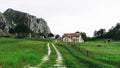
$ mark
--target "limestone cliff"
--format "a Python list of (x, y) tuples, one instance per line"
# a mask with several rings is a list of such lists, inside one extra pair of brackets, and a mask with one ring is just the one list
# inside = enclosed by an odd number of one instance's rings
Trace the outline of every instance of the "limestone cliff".
[(2, 32), (8, 33), (9, 29), (12, 28), (13, 28), (18, 25), (23, 25), (23, 24), (27, 26), (31, 29), (33, 33), (42, 33), (49, 34), (51, 32), (49, 27), (48, 27), (47, 23), (44, 19), (40, 18), (37, 18), (37, 17), (24, 12), (19, 11), (11, 9), (7, 9), (3, 14), (1, 12), (0, 15), (0, 33), (4, 33)]
[(0, 12), (0, 36), (8, 34), (8, 32), (9, 28), (8, 28), (6, 20), (3, 14)]

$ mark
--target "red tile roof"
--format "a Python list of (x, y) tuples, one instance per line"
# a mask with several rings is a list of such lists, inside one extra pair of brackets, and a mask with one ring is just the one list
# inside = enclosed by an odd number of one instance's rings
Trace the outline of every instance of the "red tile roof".
[(62, 36), (65, 37), (79, 37), (80, 35), (80, 33), (66, 33)]

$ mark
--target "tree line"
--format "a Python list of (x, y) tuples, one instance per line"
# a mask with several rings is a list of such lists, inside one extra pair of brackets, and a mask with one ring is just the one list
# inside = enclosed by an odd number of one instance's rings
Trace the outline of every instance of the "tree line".
[(111, 27), (107, 32), (106, 29), (103, 29), (95, 30), (93, 34), (95, 35), (92, 37), (88, 37), (85, 32), (81, 32), (81, 35), (85, 42), (86, 41), (92, 41), (100, 39), (109, 39), (116, 40), (120, 40), (120, 23), (115, 24), (117, 25)]
[(117, 23), (116, 26), (111, 26), (113, 27), (109, 29), (107, 33), (106, 29), (99, 29), (98, 31), (94, 31), (94, 38), (97, 39), (107, 39), (120, 40), (120, 23)]

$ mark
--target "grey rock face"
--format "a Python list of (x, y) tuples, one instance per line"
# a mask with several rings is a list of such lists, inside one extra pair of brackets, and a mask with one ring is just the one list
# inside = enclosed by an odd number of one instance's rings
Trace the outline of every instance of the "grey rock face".
[(3, 14), (1, 12), (0, 15), (0, 33), (4, 33), (2, 32), (7, 33), (8, 33), (9, 28), (8, 27), (6, 23), (7, 23), (5, 18)]
[[(49, 34), (51, 32), (49, 27), (48, 27), (47, 23), (44, 19), (40, 18), (38, 18), (35, 16), (31, 15), (27, 13), (22, 12), (11, 9), (9, 9), (5, 11), (4, 14), (4, 15), (7, 20), (7, 25), (8, 23), (7, 28), (13, 28), (18, 25), (23, 24), (28, 26), (28, 28), (29, 26), (31, 30), (35, 33), (42, 33)], [(5, 27), (6, 23), (5, 24), (6, 20), (5, 22), (4, 18), (0, 18), (0, 29), (2, 29), (2, 31)]]

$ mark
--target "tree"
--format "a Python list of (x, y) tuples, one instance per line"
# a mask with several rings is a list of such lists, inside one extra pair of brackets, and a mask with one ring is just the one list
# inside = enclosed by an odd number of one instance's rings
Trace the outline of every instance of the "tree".
[(55, 39), (59, 39), (60, 37), (61, 36), (57, 34), (55, 37)]
[(49, 37), (54, 37), (54, 34), (53, 33), (49, 33), (48, 36)]
[(97, 37), (97, 31), (95, 29), (94, 33), (94, 37)]
[(27, 34), (31, 33), (31, 31), (29, 27), (25, 25), (19, 25), (15, 27), (14, 30), (17, 35), (18, 38), (22, 38), (26, 36)]
[(106, 35), (108, 39), (109, 38), (116, 40), (120, 40), (120, 23), (117, 23), (116, 26), (111, 28)]
[(47, 37), (45, 33), (40, 33), (37, 35), (42, 36), (45, 38)]
[(120, 40), (120, 23), (117, 23), (116, 26), (113, 27), (113, 25), (111, 29), (110, 28), (108, 32), (107, 33), (105, 29), (101, 29), (97, 31), (94, 32), (94, 35), (95, 39), (103, 39), (104, 38), (116, 40)]
[(78, 31), (74, 33), (80, 33), (83, 40), (86, 41), (88, 40), (88, 38), (85, 32), (81, 32)]
[(10, 28), (9, 31), (10, 34), (14, 34), (15, 32), (14, 28)]
[(94, 36), (95, 38), (100, 39), (105, 38), (106, 30), (105, 29), (101, 29), (99, 30), (94, 32)]
[(81, 35), (84, 41), (87, 41), (87, 36), (85, 32), (81, 32)]

